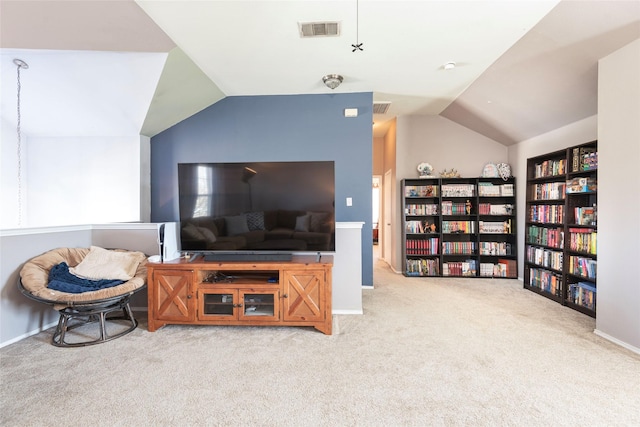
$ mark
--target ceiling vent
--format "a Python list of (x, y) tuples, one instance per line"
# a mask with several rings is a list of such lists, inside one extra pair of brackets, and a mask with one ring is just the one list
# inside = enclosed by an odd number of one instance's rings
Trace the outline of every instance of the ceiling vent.
[(391, 102), (374, 102), (373, 107), (373, 114), (386, 114), (391, 104)]
[(303, 38), (313, 37), (334, 36), (338, 36), (340, 33), (340, 22), (309, 22), (307, 23), (299, 23), (299, 27), (300, 35)]

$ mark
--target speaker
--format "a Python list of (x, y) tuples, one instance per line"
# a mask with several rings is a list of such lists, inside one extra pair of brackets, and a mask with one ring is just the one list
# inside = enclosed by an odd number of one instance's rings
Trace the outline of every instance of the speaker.
[(159, 262), (172, 260), (180, 257), (180, 251), (178, 245), (179, 239), (178, 232), (179, 228), (177, 222), (169, 222), (165, 223), (159, 223), (157, 231), (157, 240), (159, 251)]

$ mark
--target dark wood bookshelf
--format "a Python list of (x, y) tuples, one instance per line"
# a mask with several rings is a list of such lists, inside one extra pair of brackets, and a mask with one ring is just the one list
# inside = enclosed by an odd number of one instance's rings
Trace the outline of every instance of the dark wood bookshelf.
[(507, 180), (499, 178), (418, 178), (402, 180), (402, 244), (403, 274), (407, 276), (511, 278), (517, 278), (517, 250), (515, 177)]
[[(527, 160), (527, 170), (524, 257), (524, 287), (534, 292), (587, 315), (595, 317), (597, 288), (595, 274), (591, 277), (572, 272), (572, 268), (595, 270), (597, 259), (595, 248), (597, 232), (597, 140), (588, 143), (534, 157)], [(554, 246), (530, 241), (530, 235), (539, 236), (540, 232), (554, 235)], [(541, 279), (554, 284), (548, 286), (540, 285)], [(582, 243), (572, 247), (572, 239)], [(582, 250), (587, 241), (589, 250)]]

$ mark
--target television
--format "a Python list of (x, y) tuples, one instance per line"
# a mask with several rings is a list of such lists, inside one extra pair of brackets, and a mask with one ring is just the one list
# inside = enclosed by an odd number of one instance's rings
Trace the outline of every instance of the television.
[(293, 254), (308, 252), (318, 253), (335, 251), (335, 165), (333, 161), (268, 161), (270, 162), (178, 163), (178, 178), (181, 251), (196, 256), (203, 254), (206, 260), (218, 261), (231, 260), (290, 260)]

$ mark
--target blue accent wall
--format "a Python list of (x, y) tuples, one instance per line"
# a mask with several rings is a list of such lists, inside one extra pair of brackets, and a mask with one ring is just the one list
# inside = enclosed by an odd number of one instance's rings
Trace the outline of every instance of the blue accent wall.
[[(151, 222), (179, 221), (177, 164), (188, 162), (238, 162), (335, 160), (336, 201), (335, 212), (337, 222), (364, 222), (362, 240), (362, 284), (373, 285), (372, 236), (372, 108), (373, 100), (372, 93), (351, 93), (345, 94), (255, 96), (228, 97), (166, 130), (151, 139)], [(344, 108), (358, 108), (358, 117), (344, 118)], [(346, 207), (346, 197), (353, 198), (353, 206)]]

